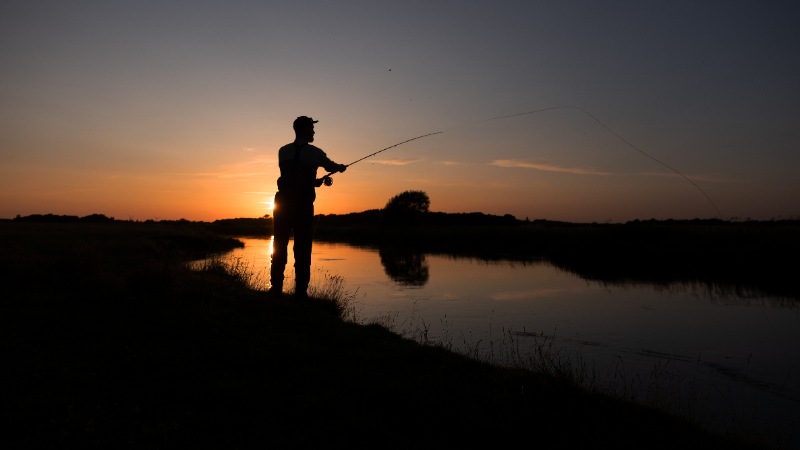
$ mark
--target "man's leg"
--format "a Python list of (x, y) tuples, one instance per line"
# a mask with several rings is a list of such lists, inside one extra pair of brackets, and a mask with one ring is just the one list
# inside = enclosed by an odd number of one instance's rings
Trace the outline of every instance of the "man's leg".
[(275, 206), (273, 216), (273, 246), (271, 258), (270, 277), (270, 293), (274, 295), (280, 295), (283, 288), (284, 276), (284, 272), (288, 257), (288, 244), (291, 228), (291, 222), (289, 212), (289, 206), (284, 200), (280, 192), (275, 197)]
[(294, 241), (295, 273), (296, 283), (295, 294), (298, 298), (307, 296), (307, 291), (310, 281), (310, 273), (312, 246), (314, 211), (313, 201), (299, 206), (296, 212), (294, 233), (295, 231)]

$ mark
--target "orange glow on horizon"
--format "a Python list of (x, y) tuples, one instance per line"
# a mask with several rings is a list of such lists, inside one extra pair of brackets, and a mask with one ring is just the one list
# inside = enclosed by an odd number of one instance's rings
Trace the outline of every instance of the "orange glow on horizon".
[[(522, 164), (495, 164), (494, 154), (482, 163), (453, 164), (450, 156), (445, 164), (427, 156), (436, 150), (435, 142), (421, 140), (397, 149), (397, 153), (416, 162), (405, 165), (372, 164), (367, 160), (334, 177), (334, 186), (317, 189), (316, 214), (347, 214), (382, 208), (391, 197), (407, 190), (422, 190), (430, 196), (432, 212), (461, 213), (510, 214), (520, 219), (544, 219), (583, 222), (625, 221), (634, 219), (701, 218), (714, 217), (714, 212), (692, 186), (676, 177), (654, 175), (647, 161), (630, 173), (614, 173), (608, 169), (555, 170), (556, 165)], [(78, 215), (102, 214), (121, 220), (172, 220), (211, 221), (228, 218), (273, 216), (278, 173), (276, 149), (291, 137), (282, 129), (266, 145), (221, 152), (215, 146), (198, 151), (204, 157), (162, 161), (150, 154), (148, 165), (95, 169), (88, 163), (76, 160), (63, 165), (42, 164), (26, 161), (0, 166), (0, 218), (40, 214)], [(728, 182), (731, 194), (709, 191), (727, 217), (775, 218), (782, 205), (760, 202), (758, 208), (741, 206), (743, 196), (775, 199), (786, 198), (785, 192), (774, 188), (757, 189)], [(336, 133), (320, 127), (319, 144), (334, 161), (353, 161), (375, 149), (366, 144), (343, 131)], [(447, 147), (460, 143), (454, 133), (448, 136)], [(705, 181), (704, 186), (716, 187), (713, 181)], [(391, 143), (394, 138), (379, 139)]]

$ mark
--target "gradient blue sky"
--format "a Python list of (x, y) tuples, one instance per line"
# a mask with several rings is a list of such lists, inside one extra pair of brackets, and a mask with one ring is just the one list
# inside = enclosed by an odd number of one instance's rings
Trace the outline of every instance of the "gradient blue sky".
[[(410, 138), (435, 131), (445, 132), (399, 146), (355, 165), (318, 193), (318, 213), (347, 213), (382, 207), (391, 196), (408, 189), (427, 191), (435, 211), (513, 214), (519, 218), (611, 222), (635, 219), (717, 217), (762, 219), (800, 217), (800, 6), (795, 2), (673, 1), (278, 1), (4, 1), (0, 12), (0, 217), (44, 213), (85, 215), (100, 212), (117, 218), (210, 220), (232, 217), (257, 217), (270, 212), (277, 179), (276, 149), (293, 139), (291, 121), (300, 114), (317, 118), (317, 145), (342, 164)], [(499, 120), (485, 119), (560, 106), (575, 106), (592, 114), (628, 142), (690, 178), (712, 199), (717, 209), (693, 184), (627, 145), (579, 109), (561, 108)]]

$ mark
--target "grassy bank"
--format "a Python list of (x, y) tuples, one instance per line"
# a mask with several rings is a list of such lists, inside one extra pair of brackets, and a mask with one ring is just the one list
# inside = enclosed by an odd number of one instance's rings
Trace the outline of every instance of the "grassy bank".
[(363, 326), (343, 321), (336, 306), (323, 298), (300, 304), (287, 299), (271, 301), (220, 266), (210, 265), (199, 271), (188, 270), (184, 259), (236, 245), (192, 227), (151, 224), (40, 225), (1, 223), (0, 228), (2, 298), (0, 316), (3, 388), (1, 418), (7, 431), (1, 437), (4, 448), (186, 448), (467, 448), (518, 445), (552, 448), (752, 448), (741, 441), (710, 435), (679, 419), (615, 399), (583, 391), (562, 379), (525, 371), (493, 367), (440, 349), (404, 339), (377, 325)]

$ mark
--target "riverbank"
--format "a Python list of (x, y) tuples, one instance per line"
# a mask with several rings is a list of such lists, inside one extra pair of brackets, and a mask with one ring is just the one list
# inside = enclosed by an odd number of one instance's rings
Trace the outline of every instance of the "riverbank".
[(315, 231), (315, 240), (349, 243), (373, 248), (434, 254), (462, 255), (487, 260), (510, 260), (523, 261), (546, 260), (585, 279), (611, 283), (634, 282), (668, 285), (672, 283), (705, 283), (716, 288), (751, 296), (768, 295), (800, 300), (800, 287), (795, 280), (800, 264), (791, 256), (800, 252), (800, 221), (761, 221), (731, 222), (718, 220), (636, 221), (619, 224), (582, 224), (544, 221), (520, 222), (513, 224), (475, 225), (459, 222), (451, 227), (445, 219), (453, 215), (444, 215), (427, 223), (405, 226), (380, 226), (376, 219), (367, 224), (330, 216), (320, 216)]
[(583, 391), (565, 380), (524, 371), (493, 367), (440, 349), (405, 340), (377, 325), (365, 326), (344, 322), (328, 299), (316, 299), (302, 305), (287, 299), (270, 301), (218, 265), (192, 272), (182, 263), (188, 257), (233, 246), (235, 242), (176, 224), (157, 226), (108, 224), (87, 226), (27, 225), (0, 223), (0, 243), (5, 250), (0, 261), (0, 281), (4, 287), (0, 323), (4, 377), (2, 420), (12, 432), (4, 434), (5, 447), (161, 447), (242, 448), (270, 446), (281, 448), (454, 448), (514, 444), (550, 448), (750, 448), (743, 441), (710, 435), (679, 419), (612, 398)]

